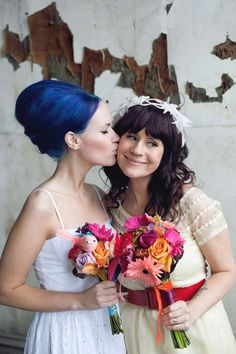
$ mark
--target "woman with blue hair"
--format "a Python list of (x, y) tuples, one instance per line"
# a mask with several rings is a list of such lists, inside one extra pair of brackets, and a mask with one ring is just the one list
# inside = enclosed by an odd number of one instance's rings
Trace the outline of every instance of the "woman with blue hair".
[[(87, 173), (94, 165), (112, 166), (115, 162), (117, 147), (119, 138), (111, 127), (111, 115), (107, 106), (99, 97), (87, 93), (77, 86), (54, 80), (44, 80), (29, 86), (18, 97), (15, 110), (16, 118), (23, 126), (26, 134), (42, 153), (47, 154), (56, 160), (56, 169), (53, 175), (34, 190), (27, 199), (20, 214), (11, 231), (2, 256), (0, 266), (0, 304), (36, 312), (27, 336), (25, 354), (52, 354), (65, 353), (75, 354), (91, 352), (91, 354), (126, 353), (122, 334), (112, 336), (106, 308), (117, 303), (117, 294), (114, 282), (110, 281), (97, 282), (94, 277), (81, 278), (73, 276), (67, 254), (72, 245), (70, 241), (56, 236), (58, 228), (66, 230), (74, 235), (77, 228), (87, 222), (103, 224), (110, 228), (109, 218), (101, 200), (101, 192), (94, 186), (83, 182)], [(35, 288), (25, 283), (32, 264), (33, 264), (41, 288)]]

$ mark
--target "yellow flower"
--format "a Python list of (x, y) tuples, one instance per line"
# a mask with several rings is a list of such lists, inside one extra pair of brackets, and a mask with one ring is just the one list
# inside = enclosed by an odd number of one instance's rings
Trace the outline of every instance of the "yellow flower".
[(97, 276), (102, 280), (106, 280), (107, 278), (106, 274), (105, 269), (99, 268), (99, 266), (95, 263), (88, 263), (83, 267), (82, 272), (88, 275), (92, 275)]
[(82, 268), (82, 272), (87, 274), (90, 275), (97, 275), (98, 267), (96, 263), (88, 263)]

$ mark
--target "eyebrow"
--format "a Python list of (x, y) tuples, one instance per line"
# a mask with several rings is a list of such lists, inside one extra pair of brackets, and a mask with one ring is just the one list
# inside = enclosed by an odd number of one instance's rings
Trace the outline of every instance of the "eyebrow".
[(148, 138), (148, 139), (156, 142), (158, 141), (162, 141), (161, 140), (160, 138), (155, 138), (151, 136), (149, 137)]
[(101, 126), (103, 127), (107, 127), (111, 126), (111, 123), (107, 123), (103, 125)]

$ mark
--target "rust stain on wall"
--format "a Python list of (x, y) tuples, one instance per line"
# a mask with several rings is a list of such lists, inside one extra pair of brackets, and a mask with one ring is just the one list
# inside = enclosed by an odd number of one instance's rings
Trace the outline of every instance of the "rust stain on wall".
[(5, 56), (10, 60), (13, 65), (15, 70), (19, 67), (19, 63), (23, 62), (27, 59), (28, 55), (28, 38), (22, 41), (20, 41), (19, 35), (15, 33), (11, 32), (10, 33), (7, 25), (6, 27), (3, 31), (3, 41), (2, 54)]
[(215, 97), (211, 97), (206, 94), (206, 90), (203, 88), (195, 87), (192, 82), (187, 82), (186, 87), (186, 91), (192, 101), (196, 103), (205, 102), (222, 102), (223, 100), (223, 94), (228, 90), (234, 85), (234, 82), (231, 77), (227, 74), (223, 74), (221, 77), (221, 85), (215, 89), (216, 91), (217, 96)]
[(30, 51), (29, 56), (32, 63), (36, 63), (42, 66), (43, 79), (49, 79), (51, 76), (49, 61), (54, 58), (59, 69), (62, 58), (66, 58), (67, 69), (71, 74), (73, 76), (78, 75), (80, 71), (80, 65), (74, 63), (73, 56), (72, 42), (73, 38), (69, 28), (61, 19), (57, 11), (55, 3), (52, 3), (51, 5), (40, 11), (28, 17)]
[[(205, 102), (222, 102), (224, 93), (230, 89), (235, 83), (231, 77), (225, 73), (221, 77), (221, 85), (215, 88), (217, 96), (213, 97), (209, 97), (206, 93), (206, 89), (195, 87), (192, 82), (187, 82), (186, 87), (186, 91), (192, 101), (196, 103)], [(231, 58), (231, 60), (236, 59), (236, 42), (231, 41), (227, 35), (225, 42), (215, 46), (211, 53), (218, 57), (222, 60)]]
[(225, 42), (218, 45), (213, 48), (212, 54), (216, 55), (218, 57), (223, 60), (226, 59), (231, 58), (231, 60), (232, 60), (236, 59), (236, 42), (231, 41), (227, 35)]
[[(29, 32), (29, 36), (21, 42), (18, 35), (9, 31), (7, 27), (4, 33), (4, 41), (2, 52), (9, 60), (13, 64), (16, 70), (20, 63), (28, 59), (32, 63), (39, 64), (42, 68), (43, 79), (55, 78), (80, 85), (89, 92), (94, 92), (95, 79), (107, 69), (114, 73), (120, 73), (120, 78), (117, 84), (123, 87), (131, 87), (137, 95), (149, 95), (153, 97), (157, 97), (165, 100), (170, 97), (171, 101), (178, 104), (180, 102), (177, 82), (174, 67), (169, 68), (167, 53), (167, 38), (165, 34), (161, 34), (160, 37), (154, 40), (150, 61), (145, 65), (138, 65), (135, 58), (124, 55), (122, 58), (117, 58), (112, 55), (107, 48), (99, 50), (95, 50), (85, 47), (81, 64), (74, 62), (73, 45), (73, 36), (67, 24), (62, 21), (57, 11), (55, 2), (45, 8), (28, 17)], [(28, 47), (24, 44), (29, 42)]]

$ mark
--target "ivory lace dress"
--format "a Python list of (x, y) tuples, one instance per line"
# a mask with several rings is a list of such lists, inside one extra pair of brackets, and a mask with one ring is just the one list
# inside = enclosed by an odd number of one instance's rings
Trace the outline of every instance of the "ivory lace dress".
[[(134, 305), (129, 303), (121, 303), (120, 307), (128, 354), (175, 354), (179, 353), (188, 354), (236, 354), (236, 346), (235, 339), (227, 316), (221, 300), (213, 306), (195, 322), (187, 332), (189, 338), (192, 343), (185, 349), (174, 349), (169, 330), (161, 324), (161, 331), (162, 339), (159, 347), (155, 340), (157, 332), (157, 311), (148, 309), (146, 307)], [(191, 187), (180, 200), (181, 215), (179, 221), (176, 225), (181, 234), (186, 240), (184, 248), (184, 254), (171, 275), (171, 279), (174, 287), (186, 287), (194, 284), (206, 277), (206, 263), (202, 253), (199, 247), (205, 244), (227, 228), (227, 226), (220, 207), (220, 203), (209, 198), (204, 192), (197, 188)], [(112, 214), (114, 227), (121, 232), (125, 231), (122, 226), (129, 215), (120, 204), (118, 209), (113, 209)], [(134, 281), (124, 280), (123, 285), (130, 289), (139, 290), (145, 287), (138, 281)]]
[[(61, 312), (36, 312), (28, 332), (24, 354), (109, 354), (113, 353), (122, 354), (126, 353), (123, 336), (122, 334), (112, 336), (107, 309), (100, 309), (98, 310), (69, 311)], [(46, 241), (42, 249), (38, 255), (34, 263), (34, 267), (36, 275), (41, 287), (51, 291), (74, 292), (81, 292), (89, 288), (97, 282), (94, 277), (88, 277), (85, 279), (81, 279), (72, 275), (72, 268), (67, 256), (68, 252), (73, 246), (71, 242), (61, 237), (57, 236)], [(62, 227), (64, 230), (64, 225), (61, 217), (52, 195), (47, 190), (43, 190), (48, 194), (51, 199)], [(74, 235), (77, 228), (72, 228), (66, 230)], [(107, 221), (106, 226), (111, 227), (110, 221)]]

